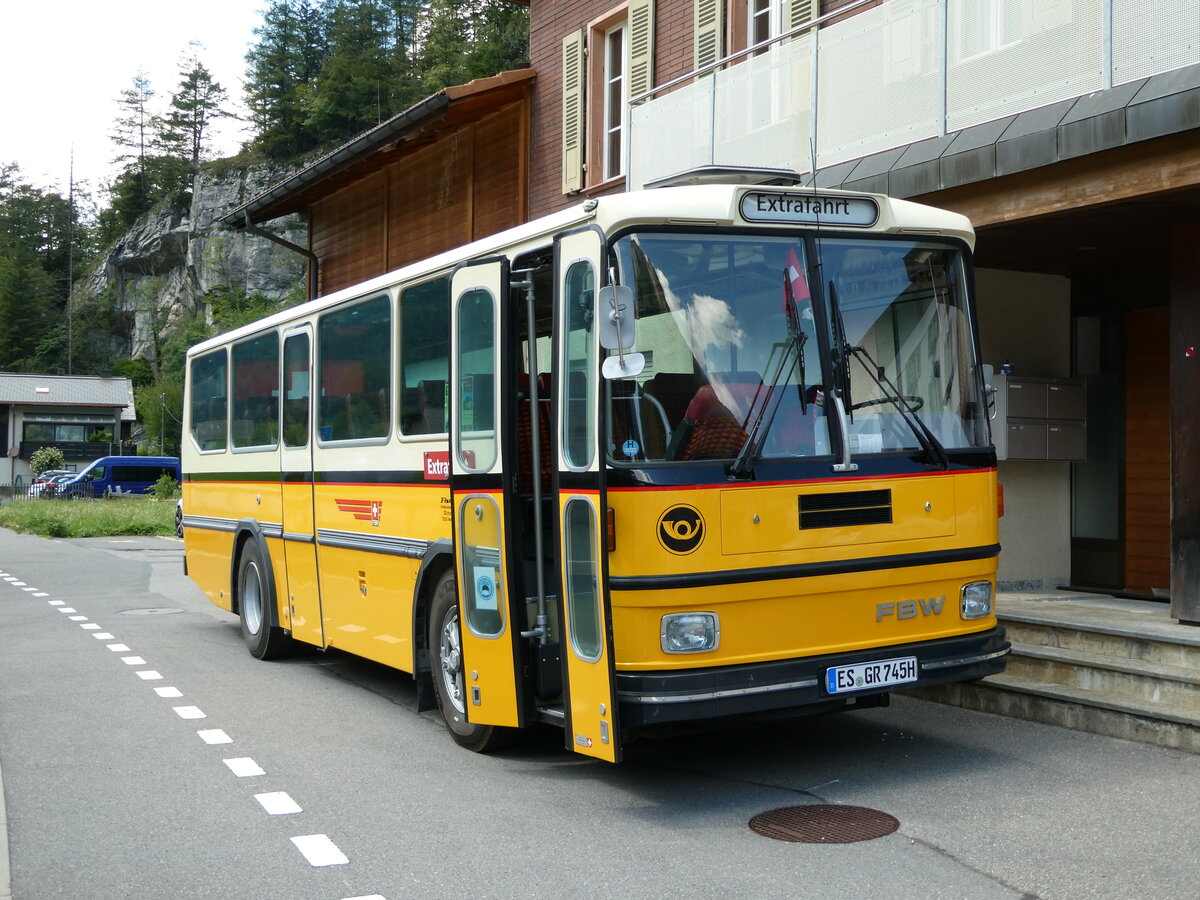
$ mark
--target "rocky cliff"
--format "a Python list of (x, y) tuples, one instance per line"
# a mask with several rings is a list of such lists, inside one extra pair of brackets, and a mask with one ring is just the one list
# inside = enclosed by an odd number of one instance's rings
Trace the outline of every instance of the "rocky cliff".
[[(130, 326), (127, 334), (114, 337), (127, 345), (113, 350), (127, 357), (151, 357), (155, 329), (166, 332), (185, 313), (207, 314), (209, 298), (244, 290), (246, 294), (260, 293), (274, 300), (303, 295), (306, 263), (302, 256), (263, 238), (220, 226), (217, 220), (288, 173), (264, 167), (245, 168), (227, 167), (203, 171), (196, 179), (190, 206), (180, 207), (163, 204), (146, 214), (115, 244), (76, 287), (72, 302), (80, 303), (107, 295), (115, 311)], [(292, 243), (306, 246), (306, 227), (298, 218), (271, 223), (271, 230)]]

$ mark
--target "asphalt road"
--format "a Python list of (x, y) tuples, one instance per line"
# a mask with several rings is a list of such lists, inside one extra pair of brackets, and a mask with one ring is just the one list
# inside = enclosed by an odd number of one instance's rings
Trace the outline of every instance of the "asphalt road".
[[(495, 897), (1172, 898), (1193, 897), (1200, 870), (1200, 756), (898, 698), (890, 708), (790, 723), (634, 743), (619, 767), (564, 752), (560, 733), (542, 730), (513, 750), (486, 757), (453, 746), (435, 713), (418, 714), (410, 678), (336, 652), (306, 651), (281, 664), (256, 662), (243, 649), (237, 619), (210, 605), (181, 571), (181, 543), (166, 539), (47, 540), (0, 531), (0, 751), (14, 900), (117, 898), (387, 898)], [(778, 808), (822, 803), (865, 806), (897, 817), (898, 832), (860, 843), (821, 845), (772, 841), (747, 828), (753, 815)]]

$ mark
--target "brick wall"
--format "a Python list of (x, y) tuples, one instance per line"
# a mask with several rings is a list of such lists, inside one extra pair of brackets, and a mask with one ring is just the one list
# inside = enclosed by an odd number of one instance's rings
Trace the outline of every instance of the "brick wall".
[[(608, 0), (532, 0), (530, 20), (530, 60), (538, 75), (533, 94), (532, 130), (530, 150), (529, 217), (538, 217), (576, 203), (581, 196), (562, 194), (561, 147), (562, 110), (562, 40), (569, 34), (608, 14), (624, 4)], [(693, 70), (693, 38), (694, 0), (658, 0), (656, 7), (654, 85), (660, 84)], [(823, 12), (835, 11), (853, 0), (824, 0), (820, 5)], [(621, 185), (607, 192), (624, 190)]]

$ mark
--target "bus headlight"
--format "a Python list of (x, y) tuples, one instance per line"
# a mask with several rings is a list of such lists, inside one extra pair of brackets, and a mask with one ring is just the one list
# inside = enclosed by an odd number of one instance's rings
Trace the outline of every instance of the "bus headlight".
[(707, 612), (672, 613), (662, 617), (661, 628), (661, 646), (665, 653), (686, 653), (710, 651), (717, 648), (719, 641), (719, 619), (715, 613)]
[(987, 581), (968, 583), (962, 587), (960, 609), (962, 619), (975, 619), (985, 617), (992, 613), (992, 584)]

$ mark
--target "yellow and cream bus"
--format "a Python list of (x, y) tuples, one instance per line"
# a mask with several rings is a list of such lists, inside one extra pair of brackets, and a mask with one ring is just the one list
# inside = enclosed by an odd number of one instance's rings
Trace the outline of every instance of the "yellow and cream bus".
[(413, 675), (420, 709), (439, 707), (457, 743), (486, 751), (533, 722), (556, 723), (573, 751), (618, 762), (624, 736), (651, 728), (882, 705), (892, 689), (980, 678), (1003, 670), (1009, 646), (992, 610), (998, 554), (998, 485), (974, 321), (971, 225), (959, 215), (877, 195), (736, 184), (699, 184), (602, 197), (278, 314), (195, 346), (188, 355), (183, 452), (186, 569), (215, 604), (238, 615), (250, 653), (267, 660), (298, 643), (349, 652)]

